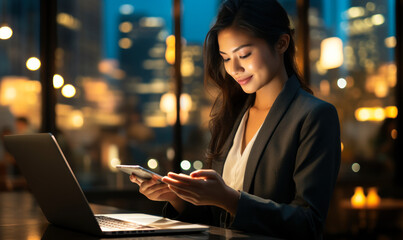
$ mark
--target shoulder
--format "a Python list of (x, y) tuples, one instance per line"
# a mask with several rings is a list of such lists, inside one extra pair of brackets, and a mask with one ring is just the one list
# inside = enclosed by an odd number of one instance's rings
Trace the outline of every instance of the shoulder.
[(336, 109), (334, 105), (318, 98), (311, 94), (301, 89), (300, 88), (295, 96), (292, 113), (300, 117), (296, 117), (300, 123), (301, 131), (301, 136), (307, 136), (314, 133), (317, 137), (321, 136), (325, 139), (331, 138), (338, 139), (340, 132), (340, 126), (338, 114)]
[(296, 93), (292, 102), (288, 110), (288, 116), (294, 121), (298, 122), (300, 126), (304, 129), (310, 129), (318, 127), (328, 129), (326, 128), (339, 129), (339, 119), (337, 111), (334, 105), (330, 103), (318, 98), (311, 94), (300, 88)]
[(281, 96), (283, 101), (278, 101), (282, 103), (280, 104), (285, 104), (290, 103), (289, 108), (288, 106), (288, 111), (292, 111), (292, 114), (296, 114), (299, 116), (307, 116), (305, 115), (315, 113), (326, 112), (337, 113), (336, 108), (331, 104), (323, 100), (318, 98), (312, 94), (307, 92), (302, 88), (300, 83), (297, 77), (294, 75), (290, 77), (286, 83), (282, 93), (280, 94), (279, 99)]
[(314, 115), (327, 113), (333, 115), (334, 113), (337, 117), (337, 111), (335, 107), (330, 103), (318, 98), (311, 94), (300, 88), (295, 96), (294, 103), (295, 107), (306, 114), (314, 114)]

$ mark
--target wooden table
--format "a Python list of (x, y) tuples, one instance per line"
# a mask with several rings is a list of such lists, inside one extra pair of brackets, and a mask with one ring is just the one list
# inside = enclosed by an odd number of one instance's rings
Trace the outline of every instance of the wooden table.
[[(55, 239), (60, 240), (67, 239), (72, 240), (90, 239), (92, 240), (101, 238), (56, 227), (48, 223), (41, 210), (32, 196), (29, 192), (0, 192), (0, 239), (9, 240), (44, 240)], [(244, 239), (248, 238), (253, 239), (278, 239), (266, 236), (247, 233), (238, 231), (215, 227), (211, 227), (208, 231), (200, 233), (182, 234), (172, 234), (164, 236), (160, 235), (156, 236), (142, 236), (141, 239), (217, 239), (236, 239), (240, 238)], [(111, 207), (90, 204), (95, 213), (121, 213), (126, 211)], [(132, 237), (126, 238), (104, 238), (107, 239), (135, 239)]]

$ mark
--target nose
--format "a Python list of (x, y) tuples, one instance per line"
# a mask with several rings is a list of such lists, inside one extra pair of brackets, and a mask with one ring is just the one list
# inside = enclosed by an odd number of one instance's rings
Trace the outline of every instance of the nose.
[(232, 76), (236, 76), (238, 74), (243, 72), (244, 70), (243, 66), (241, 64), (238, 59), (234, 58), (228, 65), (227, 68), (227, 72)]

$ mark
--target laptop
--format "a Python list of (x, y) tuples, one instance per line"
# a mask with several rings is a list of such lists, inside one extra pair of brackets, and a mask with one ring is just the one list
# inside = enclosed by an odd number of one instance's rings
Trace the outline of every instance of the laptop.
[(143, 235), (173, 233), (178, 233), (201, 232), (210, 228), (204, 225), (186, 223), (157, 216), (139, 213), (109, 214), (94, 214), (79, 184), (54, 136), (49, 133), (38, 133), (40, 134), (20, 135), (9, 135), (4, 138), (6, 148), (14, 157), (34, 196), (48, 221), (54, 225), (99, 236), (114, 236)]

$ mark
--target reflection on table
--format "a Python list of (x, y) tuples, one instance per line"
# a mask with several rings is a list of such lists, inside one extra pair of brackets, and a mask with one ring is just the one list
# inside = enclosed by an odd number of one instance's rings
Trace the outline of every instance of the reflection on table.
[(345, 211), (345, 217), (344, 215), (345, 224), (349, 225), (353, 235), (358, 234), (366, 233), (372, 235), (380, 233), (383, 231), (397, 231), (401, 229), (403, 221), (403, 199), (383, 198), (382, 199), (377, 206), (370, 206), (364, 205), (359, 207), (353, 206), (350, 199), (343, 199), (340, 203), (341, 209)]

